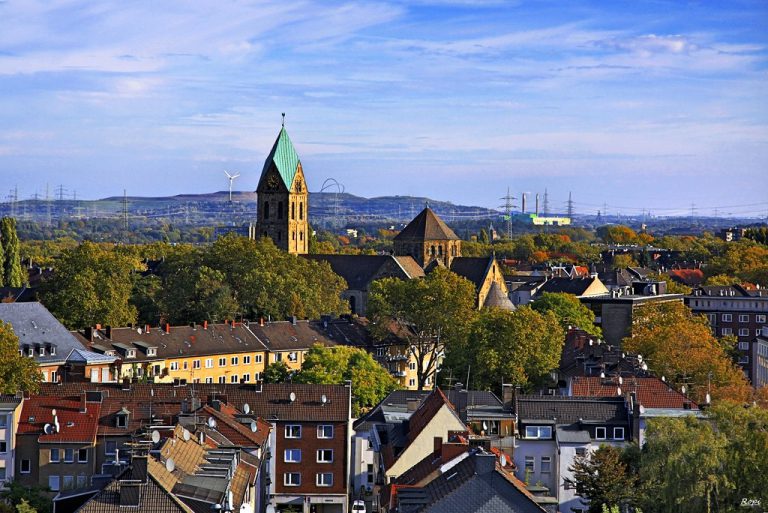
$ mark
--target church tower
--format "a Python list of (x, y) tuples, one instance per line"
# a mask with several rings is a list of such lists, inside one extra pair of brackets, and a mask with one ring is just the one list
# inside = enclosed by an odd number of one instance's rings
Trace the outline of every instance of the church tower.
[(276, 246), (292, 254), (308, 254), (309, 225), (308, 220), (308, 193), (300, 160), (283, 125), (278, 136), (265, 162), (257, 189), (257, 220), (256, 233), (257, 237), (270, 237)]
[(450, 268), (453, 259), (461, 256), (461, 239), (427, 206), (423, 211), (419, 214), (393, 239), (394, 251), (395, 256), (412, 256), (419, 265), (426, 269), (433, 262)]

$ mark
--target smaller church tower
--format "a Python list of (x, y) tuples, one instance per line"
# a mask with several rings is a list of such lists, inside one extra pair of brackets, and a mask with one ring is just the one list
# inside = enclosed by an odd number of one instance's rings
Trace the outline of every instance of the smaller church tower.
[(395, 256), (412, 256), (421, 267), (425, 268), (434, 261), (439, 265), (450, 267), (453, 258), (461, 256), (461, 241), (452, 230), (428, 206), (414, 218), (393, 240)]
[(292, 254), (308, 254), (309, 233), (308, 214), (309, 207), (308, 193), (301, 162), (283, 125), (265, 162), (257, 188), (257, 220), (256, 233), (257, 237), (270, 237), (276, 246)]

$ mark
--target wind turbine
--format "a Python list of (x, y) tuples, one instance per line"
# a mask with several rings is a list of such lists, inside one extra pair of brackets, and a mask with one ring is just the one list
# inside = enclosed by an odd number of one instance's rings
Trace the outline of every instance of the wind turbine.
[(232, 200), (232, 191), (233, 183), (234, 179), (240, 176), (239, 172), (238, 174), (230, 175), (225, 169), (224, 174), (228, 177), (229, 181), (229, 201), (231, 204)]

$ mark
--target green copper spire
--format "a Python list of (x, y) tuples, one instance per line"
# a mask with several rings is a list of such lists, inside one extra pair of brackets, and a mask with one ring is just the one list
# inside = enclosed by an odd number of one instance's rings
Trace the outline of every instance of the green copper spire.
[(273, 161), (286, 187), (290, 190), (299, 166), (300, 160), (290, 139), (283, 125), (278, 136), (266, 161), (262, 172), (262, 176), (265, 174)]

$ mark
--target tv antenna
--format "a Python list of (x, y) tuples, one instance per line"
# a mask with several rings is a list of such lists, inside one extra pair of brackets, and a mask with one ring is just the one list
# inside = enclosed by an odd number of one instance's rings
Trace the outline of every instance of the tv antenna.
[(232, 175), (227, 171), (225, 170), (224, 172), (227, 177), (229, 181), (229, 201), (231, 204), (232, 200), (232, 192), (233, 182), (236, 178), (240, 176), (240, 174), (239, 173)]

